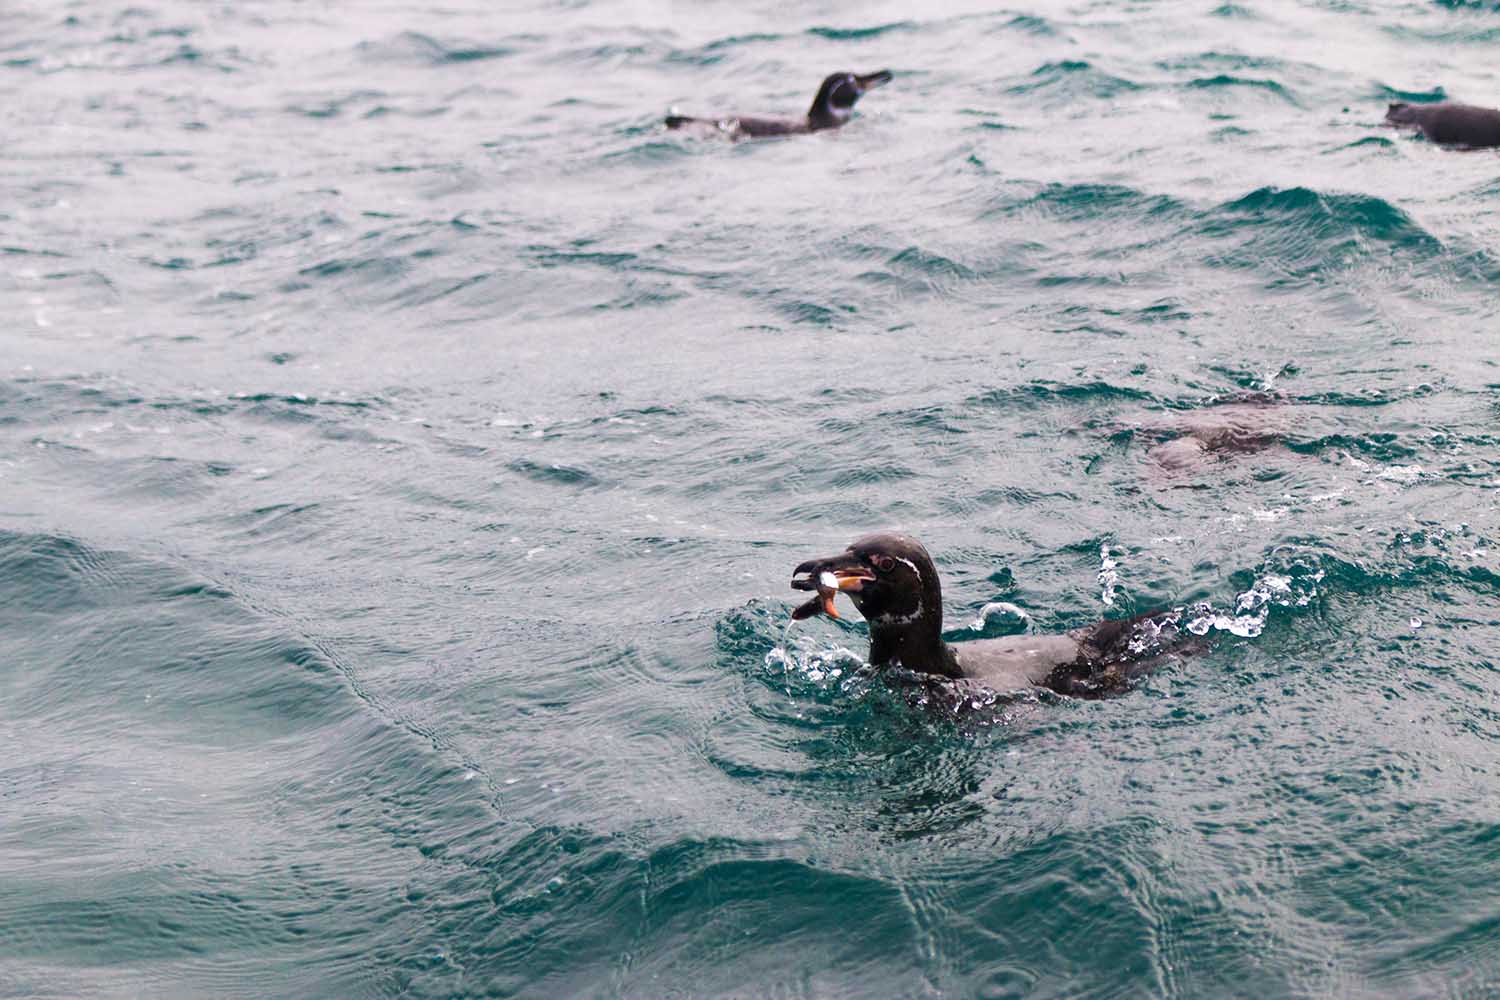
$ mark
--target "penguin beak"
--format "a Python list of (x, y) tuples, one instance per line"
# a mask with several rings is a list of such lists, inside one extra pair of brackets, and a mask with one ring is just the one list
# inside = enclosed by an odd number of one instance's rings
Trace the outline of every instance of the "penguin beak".
[(859, 591), (867, 582), (875, 580), (875, 576), (851, 552), (830, 558), (809, 560), (796, 567), (791, 584), (792, 589), (817, 592), (813, 598), (793, 611), (793, 620), (801, 620), (821, 613), (839, 619), (833, 599), (837, 592)]
[(893, 74), (887, 70), (882, 70), (865, 76), (855, 76), (856, 82), (862, 93), (875, 88), (889, 82), (893, 79)]

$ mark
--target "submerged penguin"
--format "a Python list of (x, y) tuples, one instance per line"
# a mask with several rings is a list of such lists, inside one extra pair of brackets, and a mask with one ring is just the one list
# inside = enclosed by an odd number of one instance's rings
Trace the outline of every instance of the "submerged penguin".
[(1282, 445), (1291, 429), (1292, 419), (1286, 404), (1276, 397), (1260, 393), (1192, 410), (1168, 413), (1166, 419), (1138, 428), (1148, 442), (1147, 457), (1165, 471), (1172, 473), (1191, 471), (1231, 457), (1265, 451)]
[(1403, 102), (1389, 104), (1385, 122), (1394, 126), (1415, 128), (1431, 141), (1440, 144), (1476, 148), (1500, 146), (1500, 110), (1457, 103), (1444, 103), (1429, 105), (1415, 105)]
[(776, 137), (803, 134), (837, 128), (847, 122), (858, 99), (867, 91), (890, 81), (893, 74), (883, 70), (863, 76), (846, 72), (833, 73), (824, 80), (807, 114), (798, 119), (780, 118), (728, 117), (709, 119), (670, 115), (664, 121), (669, 130), (696, 127), (721, 133), (732, 139)]
[(1170, 623), (1154, 623), (1150, 614), (1124, 620), (1106, 621), (1060, 634), (1040, 636), (1025, 635), (975, 640), (951, 646), (942, 641), (942, 601), (938, 572), (924, 547), (910, 536), (885, 531), (860, 537), (838, 556), (805, 561), (793, 571), (792, 589), (817, 591), (817, 595), (792, 613), (795, 620), (822, 613), (837, 617), (832, 598), (839, 591), (847, 594), (870, 625), (870, 662), (875, 668), (896, 665), (913, 672), (957, 680), (967, 679), (999, 692), (1042, 687), (1074, 697), (1098, 698), (1125, 691), (1131, 682), (1149, 672), (1167, 652), (1177, 633)]

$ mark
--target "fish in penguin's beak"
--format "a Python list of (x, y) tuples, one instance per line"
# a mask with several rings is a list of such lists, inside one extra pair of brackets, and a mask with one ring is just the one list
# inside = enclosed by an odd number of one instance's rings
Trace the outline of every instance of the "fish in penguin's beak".
[(890, 82), (893, 78), (893, 74), (886, 69), (867, 75), (855, 77), (856, 83), (862, 93)]
[(821, 613), (833, 618), (840, 618), (833, 601), (835, 593), (858, 591), (868, 582), (875, 580), (875, 575), (853, 554), (847, 552), (831, 558), (808, 560), (795, 568), (791, 585), (792, 589), (817, 592), (814, 597), (793, 611), (793, 620), (802, 620)]

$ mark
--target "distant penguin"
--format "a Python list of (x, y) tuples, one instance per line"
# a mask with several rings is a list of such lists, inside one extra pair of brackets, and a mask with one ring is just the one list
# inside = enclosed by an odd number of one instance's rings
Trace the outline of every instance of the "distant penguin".
[(1256, 453), (1281, 445), (1292, 428), (1294, 420), (1289, 404), (1270, 394), (1246, 394), (1235, 399), (1210, 406), (1166, 414), (1167, 419), (1140, 427), (1139, 432), (1148, 443), (1147, 457), (1168, 472), (1186, 472), (1232, 456)]
[(1500, 110), (1457, 103), (1444, 103), (1429, 105), (1416, 105), (1404, 102), (1389, 104), (1385, 120), (1391, 126), (1416, 128), (1430, 141), (1446, 145), (1474, 148), (1495, 147), (1500, 146)]
[(777, 137), (804, 134), (838, 128), (847, 122), (858, 99), (869, 90), (889, 82), (893, 77), (889, 71), (883, 70), (863, 76), (846, 72), (833, 73), (824, 80), (807, 114), (801, 118), (724, 117), (712, 119), (670, 115), (664, 121), (668, 129), (696, 128), (721, 134), (733, 139)]

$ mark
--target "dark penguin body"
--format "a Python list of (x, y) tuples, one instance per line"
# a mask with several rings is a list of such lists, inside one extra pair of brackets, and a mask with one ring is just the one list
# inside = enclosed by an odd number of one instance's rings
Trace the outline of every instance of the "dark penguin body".
[(1006, 637), (948, 645), (941, 639), (942, 603), (939, 576), (925, 548), (913, 538), (895, 533), (876, 533), (860, 538), (838, 556), (804, 562), (794, 570), (793, 589), (817, 590), (819, 595), (793, 612), (796, 619), (832, 611), (833, 591), (845, 591), (868, 622), (871, 636), (870, 661), (876, 668), (897, 665), (914, 672), (971, 681), (999, 692), (1041, 687), (1075, 697), (1097, 698), (1124, 692), (1132, 681), (1147, 673), (1166, 652), (1161, 640), (1171, 638), (1152, 625), (1149, 615), (1118, 621), (1105, 621), (1057, 635)]
[(1456, 103), (1445, 103), (1430, 105), (1415, 105), (1402, 102), (1390, 104), (1385, 118), (1388, 124), (1416, 128), (1430, 141), (1441, 144), (1474, 148), (1495, 147), (1500, 146), (1500, 110), (1491, 109)]
[(671, 115), (664, 120), (668, 129), (684, 129), (692, 127), (723, 134), (733, 139), (748, 138), (769, 138), (811, 133), (841, 127), (849, 118), (855, 103), (867, 91), (890, 81), (893, 75), (887, 70), (862, 76), (845, 72), (832, 74), (824, 80), (807, 114), (801, 118), (728, 117), (710, 119)]

